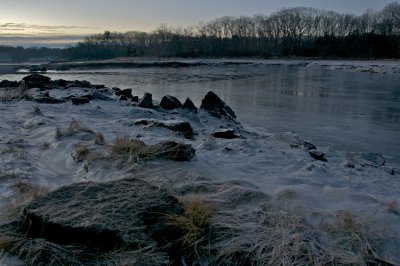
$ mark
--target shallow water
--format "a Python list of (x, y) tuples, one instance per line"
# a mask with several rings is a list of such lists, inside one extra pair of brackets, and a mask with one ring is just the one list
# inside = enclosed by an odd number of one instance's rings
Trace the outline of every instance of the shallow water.
[[(363, 73), (329, 69), (311, 65), (269, 64), (248, 65), (216, 65), (181, 68), (151, 68), (79, 70), (60, 72), (50, 72), (46, 74), (54, 79), (60, 78), (68, 80), (87, 80), (93, 83), (122, 88), (133, 88), (134, 94), (141, 95), (145, 92), (151, 92), (156, 100), (160, 100), (162, 96), (168, 94), (176, 96), (183, 101), (189, 96), (198, 106), (207, 91), (212, 90), (218, 94), (233, 108), (244, 125), (263, 132), (293, 131), (323, 149), (332, 148), (349, 152), (365, 152), (382, 153), (388, 162), (400, 163), (400, 76)], [(25, 74), (0, 75), (0, 79), (20, 80)]]

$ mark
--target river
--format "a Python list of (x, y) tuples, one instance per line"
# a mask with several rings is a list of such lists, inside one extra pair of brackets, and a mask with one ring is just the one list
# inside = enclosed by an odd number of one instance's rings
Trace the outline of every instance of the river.
[[(45, 73), (53, 79), (84, 80), (112, 87), (132, 88), (134, 94), (141, 96), (145, 92), (151, 92), (155, 100), (160, 100), (163, 95), (170, 94), (184, 101), (186, 97), (190, 97), (196, 105), (200, 105), (202, 97), (210, 90), (218, 94), (237, 114), (239, 121), (250, 129), (270, 133), (285, 131), (293, 131), (318, 146), (349, 152), (364, 152), (381, 153), (387, 162), (400, 163), (400, 74), (375, 74), (331, 69), (315, 65), (297, 63), (293, 64), (214, 64), (180, 68), (172, 67), (153, 67), (58, 71)], [(0, 79), (19, 80), (26, 74), (19, 73), (1, 75)]]

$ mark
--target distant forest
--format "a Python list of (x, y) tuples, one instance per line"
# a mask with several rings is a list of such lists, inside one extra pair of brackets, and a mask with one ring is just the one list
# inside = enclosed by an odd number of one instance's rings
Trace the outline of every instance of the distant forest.
[(256, 15), (252, 17), (236, 17), (224, 16), (195, 26), (179, 27), (160, 26), (151, 33), (139, 32), (129, 32), (123, 33), (106, 31), (102, 34), (88, 36), (85, 40), (74, 47), (63, 49), (63, 57), (67, 59), (106, 59), (125, 56), (133, 57), (140, 56), (179, 57), (276, 57), (297, 56), (314, 57), (391, 58), (400, 58), (400, 5), (398, 1), (388, 5), (379, 11), (367, 10), (361, 15), (345, 14), (311, 8), (302, 7), (282, 9), (269, 15)]
[(0, 62), (20, 62), (27, 61), (31, 59), (41, 60), (45, 61), (57, 59), (64, 57), (66, 52), (64, 49), (60, 49), (43, 47), (39, 48), (35, 47), (29, 48), (18, 47), (2, 46), (0, 44)]

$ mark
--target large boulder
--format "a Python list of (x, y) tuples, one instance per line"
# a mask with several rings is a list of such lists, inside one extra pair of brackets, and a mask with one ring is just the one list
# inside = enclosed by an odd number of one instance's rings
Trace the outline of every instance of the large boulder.
[(193, 112), (196, 113), (197, 113), (197, 109), (193, 102), (192, 102), (190, 98), (187, 98), (184, 103), (183, 106), (183, 108)]
[(47, 85), (47, 84), (50, 80), (50, 78), (46, 76), (38, 74), (33, 74), (27, 76), (22, 79), (25, 83), (26, 88), (43, 87)]
[(183, 106), (181, 102), (175, 97), (173, 96), (167, 95), (163, 97), (160, 103), (161, 108), (168, 110), (174, 110), (172, 109), (182, 108)]
[(212, 91), (209, 91), (205, 97), (202, 101), (200, 108), (205, 110), (209, 112), (212, 116), (219, 118), (225, 117), (227, 118), (236, 119), (236, 116), (233, 110)]
[(154, 107), (152, 99), (152, 94), (148, 93), (145, 93), (142, 99), (139, 103), (138, 106), (144, 108), (148, 108), (153, 109)]
[(158, 244), (163, 245), (177, 238), (176, 232), (172, 230), (165, 221), (166, 215), (182, 214), (183, 210), (177, 199), (166, 190), (139, 179), (125, 179), (104, 183), (97, 183), (91, 182), (77, 183), (63, 187), (33, 201), (24, 208), (23, 213), (25, 222), (22, 227), (29, 238), (43, 238), (54, 243), (65, 245), (78, 244), (101, 250), (112, 250), (120, 248), (136, 249), (136, 248), (152, 246)]

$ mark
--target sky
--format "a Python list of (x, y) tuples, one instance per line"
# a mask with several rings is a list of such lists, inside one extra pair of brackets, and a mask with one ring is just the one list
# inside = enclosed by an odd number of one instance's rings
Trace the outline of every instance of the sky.
[(50, 42), (55, 46), (60, 46), (70, 43), (75, 43), (80, 40), (86, 35), (103, 32), (107, 30), (124, 32), (133, 30), (150, 32), (163, 23), (173, 26), (195, 25), (202, 21), (206, 21), (223, 16), (251, 16), (257, 14), (270, 14), (275, 11), (287, 7), (303, 6), (331, 10), (343, 13), (361, 14), (368, 8), (379, 10), (395, 0), (263, 0), (106, 0), (1, 0), (0, 7), (0, 45), (37, 45), (43, 43)]

